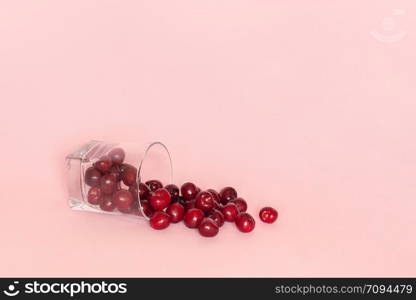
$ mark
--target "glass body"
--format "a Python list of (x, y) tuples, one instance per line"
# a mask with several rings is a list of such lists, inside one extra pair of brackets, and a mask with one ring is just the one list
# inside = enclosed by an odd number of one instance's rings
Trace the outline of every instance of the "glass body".
[[(138, 190), (138, 186), (148, 180), (157, 179), (165, 185), (173, 183), (173, 167), (170, 154), (166, 146), (162, 142), (144, 143), (112, 143), (100, 141), (91, 141), (65, 157), (66, 161), (69, 196), (69, 204), (72, 209), (78, 210), (117, 215), (127, 215), (149, 219), (144, 213)], [(133, 198), (132, 206), (120, 208), (105, 205), (104, 201), (112, 201), (114, 194), (121, 190), (129, 191)]]

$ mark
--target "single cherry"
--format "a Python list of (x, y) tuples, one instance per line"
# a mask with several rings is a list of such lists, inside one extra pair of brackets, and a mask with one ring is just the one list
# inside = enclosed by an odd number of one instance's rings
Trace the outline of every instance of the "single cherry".
[(112, 197), (112, 202), (116, 205), (117, 209), (126, 210), (131, 207), (134, 201), (133, 196), (130, 191), (122, 189), (114, 193), (114, 194)]
[(184, 222), (187, 227), (192, 228), (197, 228), (205, 217), (204, 213), (202, 210), (195, 208), (191, 208), (185, 213), (184, 218)]
[(211, 193), (207, 192), (208, 191), (204, 191), (198, 193), (195, 199), (195, 207), (200, 209), (204, 211), (205, 212), (207, 212), (214, 208), (215, 204), (214, 199)]
[(104, 211), (112, 211), (114, 210), (116, 206), (115, 205), (112, 201), (112, 197), (107, 195), (105, 196), (104, 196), (103, 200), (100, 204), (100, 208)]
[(125, 164), (123, 164), (124, 167), (122, 167), (122, 173), (121, 178), (124, 184), (128, 186), (132, 185), (136, 183), (137, 173), (137, 169), (133, 166)]
[(225, 205), (226, 204), (230, 201), (236, 198), (237, 198), (237, 193), (235, 189), (231, 187), (226, 187), (222, 189), (219, 194), (220, 195), (221, 203)]
[(85, 183), (90, 186), (93, 187), (99, 186), (100, 184), (101, 173), (96, 169), (93, 167), (91, 167), (87, 169), (85, 173)]
[(117, 186), (117, 182), (114, 176), (110, 174), (105, 174), (107, 175), (102, 176), (100, 180), (100, 187), (103, 193), (107, 195), (109, 195), (113, 193), (116, 190)]
[(168, 207), (166, 212), (170, 215), (172, 224), (173, 223), (177, 223), (182, 220), (185, 213), (185, 209), (184, 208), (179, 202), (174, 202), (176, 203), (173, 203)]
[(166, 208), (170, 204), (171, 198), (170, 194), (169, 194), (168, 190), (167, 190), (163, 188), (160, 188), (155, 191), (150, 193), (149, 198), (150, 203), (154, 210), (159, 211), (160, 211)]
[(219, 227), (222, 227), (224, 223), (225, 219), (224, 220), (224, 215), (218, 210), (214, 208), (215, 209), (212, 209), (208, 216), (210, 218), (216, 222)]
[(152, 228), (159, 230), (164, 229), (169, 226), (170, 222), (170, 216), (166, 213), (162, 211), (157, 211), (150, 217), (150, 221), (149, 222)]
[(184, 183), (181, 187), (181, 193), (184, 199), (186, 200), (190, 200), (194, 199), (197, 194), (197, 188), (194, 183), (188, 182), (186, 183)]
[(103, 195), (101, 189), (98, 187), (91, 187), (88, 192), (87, 197), (88, 202), (91, 204), (95, 205), (100, 204), (103, 198)]
[(166, 189), (168, 190), (171, 196), (171, 201), (173, 202), (177, 202), (179, 197), (179, 188), (174, 184), (168, 184), (170, 185), (166, 185), (165, 188)]
[(266, 223), (273, 223), (277, 220), (278, 216), (278, 211), (271, 207), (265, 207), (260, 210), (259, 216), (262, 221)]
[(198, 227), (198, 230), (201, 235), (207, 237), (212, 237), (217, 235), (219, 231), (219, 227), (215, 221), (209, 218), (204, 218)]
[(243, 198), (239, 197), (237, 198), (236, 198), (230, 201), (230, 203), (234, 203), (237, 207), (240, 213), (241, 212), (246, 212), (247, 210), (247, 203)]
[(125, 151), (121, 148), (113, 148), (108, 154), (108, 156), (111, 160), (113, 164), (117, 164), (118, 165), (122, 164), (125, 158)]
[(226, 221), (230, 222), (234, 222), (235, 220), (235, 219), (239, 213), (237, 206), (233, 203), (229, 203), (222, 207), (222, 212)]
[(104, 156), (99, 159), (99, 160), (94, 163), (94, 167), (103, 174), (107, 174), (112, 166), (112, 162), (111, 160), (108, 156)]
[(157, 190), (158, 189), (163, 188), (163, 184), (158, 180), (150, 180), (146, 182), (146, 184), (152, 192)]
[(247, 233), (252, 231), (255, 227), (255, 221), (253, 217), (250, 214), (243, 212), (236, 217), (235, 222), (236, 225), (238, 229), (242, 232)]
[(144, 183), (140, 183), (139, 186), (139, 195), (140, 199), (145, 199), (149, 196), (150, 190), (148, 186)]

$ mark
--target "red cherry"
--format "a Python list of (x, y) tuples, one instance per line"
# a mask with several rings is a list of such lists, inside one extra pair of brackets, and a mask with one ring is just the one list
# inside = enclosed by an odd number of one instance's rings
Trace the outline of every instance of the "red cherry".
[(134, 201), (133, 198), (132, 193), (127, 190), (123, 190), (123, 189), (114, 193), (114, 194), (112, 197), (112, 201), (116, 206), (119, 210), (126, 210), (131, 207)]
[(233, 203), (229, 203), (222, 207), (222, 212), (226, 221), (230, 222), (234, 222), (235, 220), (235, 219), (239, 213), (239, 212), (236, 205)]
[(107, 175), (102, 176), (100, 180), (100, 187), (101, 189), (104, 194), (109, 195), (113, 193), (116, 190), (117, 186), (117, 182), (114, 176), (109, 174), (105, 174)]
[(222, 189), (219, 194), (220, 195), (221, 203), (225, 205), (226, 204), (230, 201), (236, 198), (237, 198), (237, 193), (235, 189), (231, 187), (226, 187)]
[(214, 208), (215, 204), (214, 200), (211, 193), (204, 191), (199, 193), (198, 193), (195, 199), (195, 207), (200, 209), (204, 211), (205, 212), (207, 212)]
[(125, 151), (121, 148), (113, 148), (108, 154), (108, 156), (111, 160), (113, 164), (115, 164), (119, 165), (123, 163), (125, 156)]
[(179, 189), (176, 185), (172, 184), (168, 184), (170, 185), (166, 185), (165, 188), (166, 189), (168, 190), (171, 196), (172, 202), (177, 202), (179, 197)]
[(112, 163), (111, 159), (107, 156), (102, 156), (98, 161), (94, 163), (94, 167), (103, 174), (104, 174), (108, 173), (111, 167), (112, 167)]
[(122, 173), (121, 178), (124, 184), (128, 186), (132, 185), (136, 183), (137, 174), (137, 170), (134, 166), (123, 164), (124, 167), (122, 167)]
[(197, 188), (194, 183), (188, 182), (186, 183), (184, 183), (181, 187), (181, 193), (184, 199), (186, 200), (190, 200), (194, 199), (197, 194)]
[(208, 189), (207, 192), (209, 192), (212, 196), (214, 200), (215, 201), (219, 203), (220, 203), (220, 197), (217, 191), (213, 189)]
[(253, 217), (250, 214), (243, 212), (236, 217), (235, 222), (236, 225), (238, 229), (242, 232), (247, 233), (252, 231), (255, 227), (255, 221)]
[(99, 186), (100, 184), (101, 173), (93, 167), (91, 167), (87, 169), (85, 173), (85, 183), (90, 186), (93, 187)]
[(157, 211), (150, 217), (150, 221), (149, 222), (152, 228), (159, 230), (164, 229), (169, 226), (170, 222), (170, 216), (166, 213), (162, 211)]
[(207, 237), (212, 237), (218, 234), (219, 230), (219, 227), (215, 221), (209, 218), (204, 218), (198, 227), (198, 230), (201, 235)]
[(87, 201), (91, 204), (95, 205), (100, 204), (103, 198), (103, 195), (101, 189), (98, 187), (92, 187), (88, 192), (87, 197)]
[(192, 228), (197, 228), (205, 217), (205, 216), (202, 210), (195, 208), (191, 208), (185, 213), (184, 218), (184, 222), (187, 227)]
[(278, 216), (278, 211), (271, 207), (265, 207), (260, 210), (259, 216), (262, 221), (266, 223), (273, 223), (277, 220)]
[(164, 209), (170, 204), (171, 198), (170, 194), (167, 190), (163, 188), (160, 188), (155, 191), (150, 193), (149, 199), (150, 203), (154, 210), (159, 211), (163, 210)]
[(246, 212), (247, 210), (247, 203), (243, 198), (239, 197), (237, 198), (236, 198), (230, 201), (230, 203), (234, 203), (237, 207), (240, 213), (241, 212)]
[(158, 189), (163, 188), (163, 184), (158, 180), (150, 180), (146, 182), (146, 184), (152, 192), (157, 190)]
[(219, 227), (222, 227), (224, 223), (225, 219), (224, 220), (224, 215), (219, 210), (215, 209), (214, 209), (209, 213), (208, 217), (215, 221)]
[(103, 200), (100, 204), (100, 208), (105, 211), (112, 211), (114, 210), (116, 206), (115, 205), (112, 201), (112, 197), (110, 196), (104, 196)]
[[(148, 217), (151, 217), (153, 213), (153, 210), (148, 200), (141, 200), (141, 203), (140, 201), (143, 211), (144, 215)], [(140, 214), (141, 215), (142, 215), (141, 211)]]
[(150, 192), (150, 191), (149, 187), (145, 184), (144, 183), (140, 183), (139, 186), (139, 195), (140, 199), (146, 199), (148, 196)]
[(175, 202), (168, 207), (166, 212), (170, 215), (172, 224), (173, 223), (177, 223), (182, 220), (185, 213), (185, 209), (184, 208), (180, 203), (176, 202)]

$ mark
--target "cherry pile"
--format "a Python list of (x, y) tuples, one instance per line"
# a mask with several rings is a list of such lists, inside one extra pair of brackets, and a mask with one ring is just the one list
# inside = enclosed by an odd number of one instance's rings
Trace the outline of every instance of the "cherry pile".
[[(159, 230), (166, 228), (172, 223), (183, 221), (187, 227), (197, 229), (202, 236), (209, 237), (216, 236), (225, 222), (233, 222), (240, 231), (247, 233), (254, 229), (256, 223), (254, 219), (247, 211), (248, 206), (246, 201), (238, 195), (236, 190), (232, 187), (225, 187), (218, 192), (214, 189), (202, 190), (193, 183), (189, 182), (183, 184), (180, 188), (174, 184), (164, 185), (158, 180), (150, 180), (137, 185), (137, 169), (133, 166), (124, 162), (125, 156), (124, 150), (120, 148), (115, 148), (106, 155), (102, 157), (86, 170), (84, 176), (85, 183), (90, 187), (87, 194), (87, 201), (103, 210), (108, 212), (116, 210), (126, 214), (142, 215), (139, 206), (139, 201), (145, 215), (150, 218), (149, 224), (153, 228)], [(258, 215), (264, 223), (274, 223), (278, 217), (278, 213), (273, 207), (263, 207)]]

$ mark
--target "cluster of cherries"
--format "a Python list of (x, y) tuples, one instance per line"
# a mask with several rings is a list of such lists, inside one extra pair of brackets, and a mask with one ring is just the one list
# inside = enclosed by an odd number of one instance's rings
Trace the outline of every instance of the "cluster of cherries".
[[(87, 195), (87, 200), (90, 204), (98, 206), (104, 211), (112, 211), (116, 209), (123, 213), (142, 216), (139, 206), (139, 201), (145, 215), (150, 218), (150, 226), (158, 230), (166, 228), (172, 223), (177, 223), (183, 220), (184, 224), (190, 228), (197, 228), (201, 236), (212, 237), (218, 234), (219, 228), (223, 226), (225, 222), (234, 222), (241, 232), (251, 232), (255, 226), (255, 219), (247, 212), (247, 202), (237, 195), (237, 191), (231, 187), (225, 187), (220, 192), (210, 189), (203, 191), (191, 182), (184, 183), (181, 187), (171, 184), (165, 186), (158, 180), (151, 180), (144, 183), (137, 184), (137, 170), (134, 166), (124, 163), (125, 153), (122, 148), (115, 148), (97, 161), (85, 171), (84, 181), (90, 188)], [(263, 207), (259, 214), (261, 220), (266, 223), (274, 223), (279, 215), (273, 207)]]

